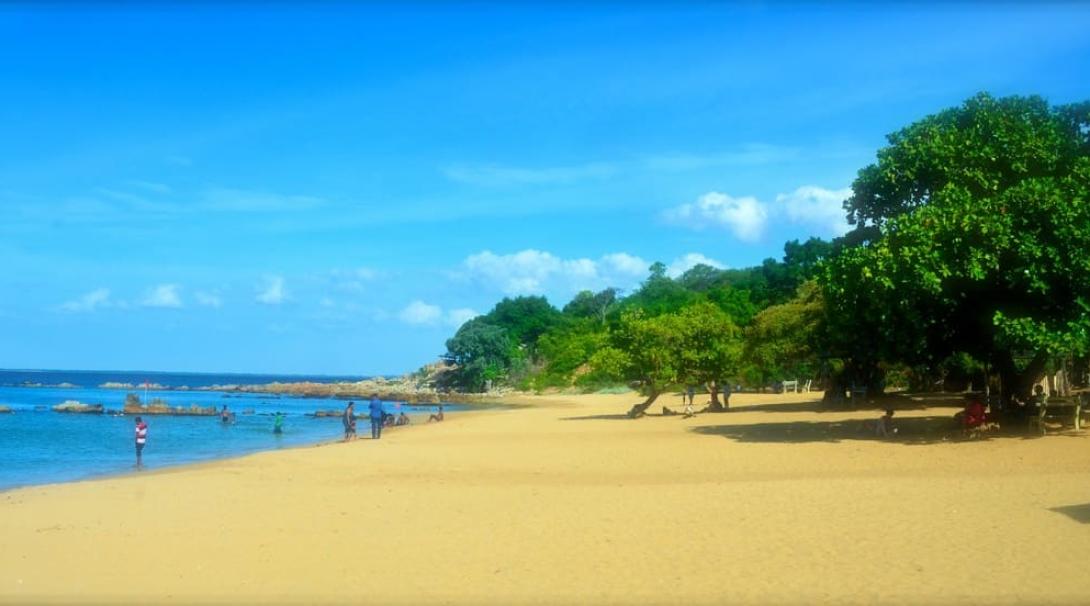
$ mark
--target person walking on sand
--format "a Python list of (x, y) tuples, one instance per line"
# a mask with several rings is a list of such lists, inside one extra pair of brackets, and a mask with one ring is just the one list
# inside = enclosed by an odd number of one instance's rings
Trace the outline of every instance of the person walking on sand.
[(145, 446), (147, 437), (148, 427), (141, 417), (137, 416), (135, 419), (135, 440), (136, 466), (137, 470), (142, 469), (142, 452)]
[(695, 394), (695, 390), (693, 386), (689, 385), (686, 394), (687, 396), (688, 403), (687, 406), (689, 410), (692, 407)]
[(356, 437), (356, 417), (354, 413), (354, 402), (350, 401), (346, 407), (342, 419), (344, 427), (344, 441), (346, 442)]
[(372, 433), (372, 439), (380, 439), (384, 420), (384, 413), (381, 401), (373, 394), (369, 404), (369, 411)]

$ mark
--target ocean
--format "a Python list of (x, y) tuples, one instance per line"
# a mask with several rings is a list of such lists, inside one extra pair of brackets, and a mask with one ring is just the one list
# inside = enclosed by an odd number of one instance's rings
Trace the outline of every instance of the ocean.
[[(356, 381), (364, 377), (295, 376), (115, 371), (46, 371), (0, 370), (0, 405), (12, 408), (12, 414), (0, 414), (0, 491), (19, 486), (80, 480), (134, 471), (134, 417), (105, 414), (69, 414), (52, 412), (52, 406), (70, 400), (103, 405), (108, 410), (120, 410), (129, 391), (136, 393), (146, 402), (143, 389), (104, 389), (98, 386), (109, 382), (142, 385), (146, 382), (174, 388), (306, 381), (321, 382)], [(293, 397), (271, 394), (163, 389), (148, 391), (148, 398), (160, 398), (172, 406), (228, 407), (235, 415), (235, 423), (225, 424), (217, 417), (144, 416), (150, 428), (144, 454), (144, 468), (152, 469), (237, 456), (248, 453), (327, 442), (343, 438), (343, 427), (339, 417), (323, 418), (308, 416), (319, 410), (343, 410), (345, 399)], [(423, 422), (435, 408), (405, 406), (397, 402), (383, 402), (385, 411), (396, 414), (404, 410), (415, 423)], [(275, 412), (284, 414), (283, 434), (274, 434), (272, 430)], [(366, 419), (357, 425), (360, 437), (370, 435)], [(366, 403), (357, 402), (357, 414), (366, 414)], [(459, 410), (461, 406), (444, 404), (446, 410)]]

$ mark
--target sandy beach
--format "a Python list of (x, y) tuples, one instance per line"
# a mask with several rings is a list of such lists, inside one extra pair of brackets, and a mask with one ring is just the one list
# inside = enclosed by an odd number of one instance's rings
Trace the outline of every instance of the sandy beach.
[[(638, 395), (520, 396), (518, 408), (449, 415), (446, 423), (397, 428), (378, 442), (366, 440), (252, 455), (232, 460), (78, 483), (26, 488), (0, 493), (0, 603), (174, 603), (579, 604), (846, 603), (1090, 603), (1090, 437), (1066, 432), (1040, 439), (944, 440), (944, 422), (955, 410), (920, 401), (897, 413), (899, 438), (881, 442), (859, 431), (860, 420), (877, 418), (877, 411), (819, 412), (813, 404), (819, 395), (734, 395), (732, 413), (622, 419)], [(651, 409), (681, 408), (679, 396), (665, 396)], [(155, 466), (153, 438), (145, 456)]]

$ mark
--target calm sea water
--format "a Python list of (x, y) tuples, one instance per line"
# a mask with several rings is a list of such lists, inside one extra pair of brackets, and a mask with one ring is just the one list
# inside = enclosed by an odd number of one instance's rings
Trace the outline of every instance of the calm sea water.
[[(14, 414), (0, 414), (0, 490), (25, 485), (71, 481), (131, 471), (135, 462), (133, 416), (65, 414), (52, 412), (50, 407), (67, 400), (101, 404), (107, 409), (121, 410), (127, 391), (102, 389), (97, 386), (108, 381), (135, 384), (148, 381), (166, 386), (203, 386), (309, 380), (327, 382), (359, 378), (128, 372), (0, 371), (0, 404), (13, 408)], [(200, 391), (152, 390), (148, 395), (173, 405), (226, 406), (237, 415), (233, 424), (223, 424), (218, 417), (148, 416), (149, 433), (144, 455), (145, 468), (151, 469), (339, 439), (344, 435), (340, 418), (317, 418), (307, 415), (319, 410), (342, 410), (346, 400)], [(434, 407), (408, 407), (395, 402), (384, 402), (384, 410), (396, 414), (403, 409), (416, 422), (423, 422)], [(272, 434), (273, 416), (278, 411), (285, 415), (283, 435)], [(45, 385), (72, 384), (80, 387), (21, 387), (28, 383)], [(366, 414), (366, 403), (357, 402), (357, 414)], [(369, 431), (365, 423), (359, 423), (359, 432), (362, 437)], [(444, 405), (450, 410), (459, 410), (458, 405)], [(143, 390), (135, 391), (143, 398)]]

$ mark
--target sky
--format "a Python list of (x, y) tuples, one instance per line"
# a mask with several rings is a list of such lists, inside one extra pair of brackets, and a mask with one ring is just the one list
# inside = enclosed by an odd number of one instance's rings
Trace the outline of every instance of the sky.
[(846, 229), (842, 205), (857, 171), (873, 161), (887, 134), (978, 93), (1040, 95), (1057, 104), (1090, 99), (1090, 5), (1075, 3), (776, 3), (322, 4), (0, 4), (0, 367), (372, 375), (405, 373), (437, 358), (458, 325), (508, 296), (543, 295), (560, 308), (582, 289), (636, 289), (653, 261), (662, 261), (674, 276), (697, 263), (740, 268), (781, 256), (786, 240), (837, 236)]

